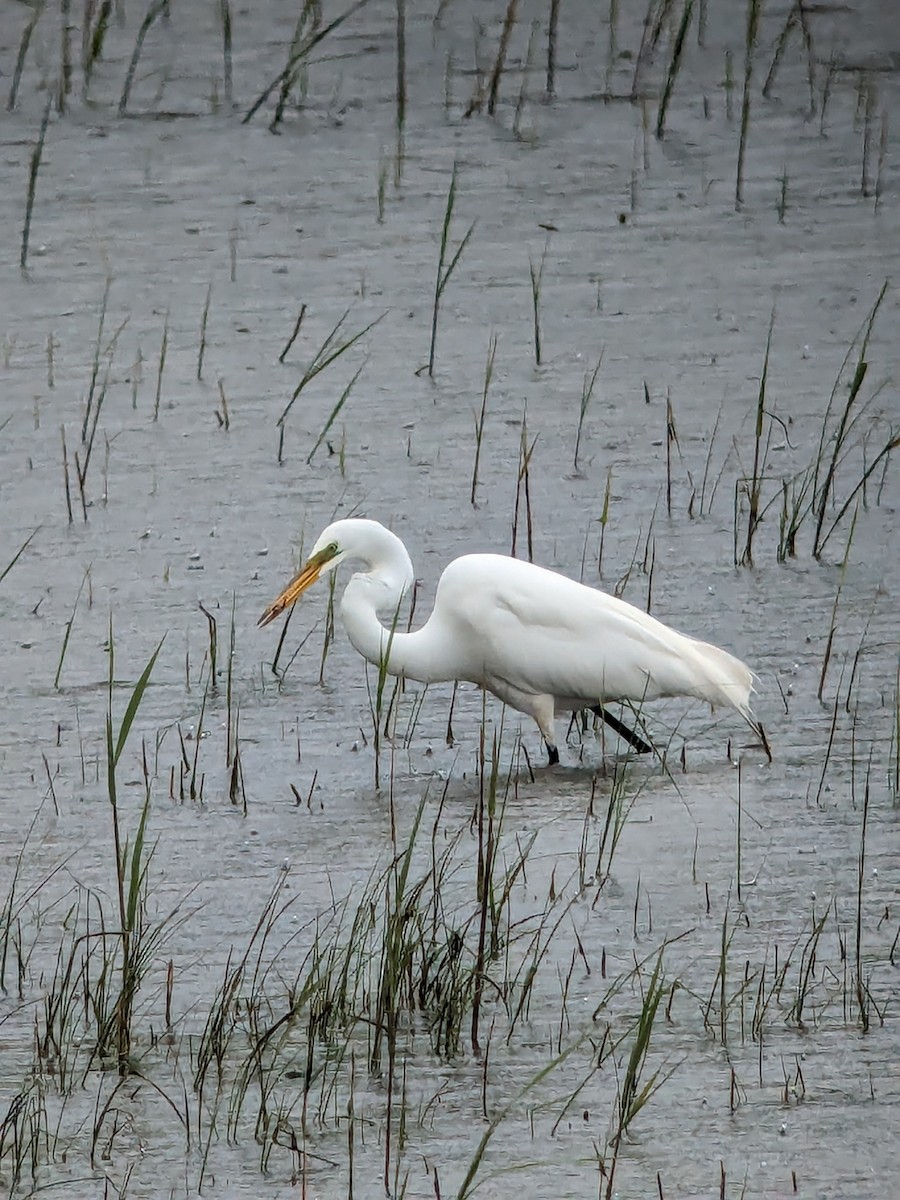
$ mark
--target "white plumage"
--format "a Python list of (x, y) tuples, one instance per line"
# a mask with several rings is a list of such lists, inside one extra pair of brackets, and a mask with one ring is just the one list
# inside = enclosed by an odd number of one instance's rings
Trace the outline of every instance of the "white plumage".
[(469, 554), (450, 562), (440, 578), (431, 615), (421, 629), (407, 634), (398, 629), (397, 611), (414, 580), (412, 565), (402, 541), (378, 522), (357, 518), (334, 522), (320, 536), (306, 565), (261, 617), (261, 626), (271, 621), (322, 575), (346, 559), (360, 561), (365, 569), (351, 576), (341, 602), (341, 613), (353, 646), (371, 663), (385, 662), (388, 673), (424, 682), (463, 680), (479, 685), (536, 721), (546, 742), (551, 762), (558, 761), (554, 723), (556, 710), (593, 709), (641, 751), (650, 747), (603, 710), (603, 705), (620, 699), (639, 705), (662, 697), (691, 696), (716, 705), (732, 705), (748, 722), (769, 753), (764, 731), (750, 709), (753, 675), (745, 664), (722, 649), (679, 633), (629, 603), (535, 565), (498, 554)]

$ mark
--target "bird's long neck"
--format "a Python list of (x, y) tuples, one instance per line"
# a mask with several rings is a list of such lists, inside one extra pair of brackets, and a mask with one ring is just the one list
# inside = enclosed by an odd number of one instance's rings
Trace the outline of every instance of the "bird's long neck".
[(352, 576), (343, 594), (341, 602), (341, 615), (352, 644), (368, 661), (379, 667), (383, 664), (390, 675), (402, 675), (424, 682), (447, 678), (437, 668), (428, 649), (429, 638), (426, 628), (411, 634), (404, 632), (405, 615), (399, 610), (414, 581), (412, 563), (401, 541), (390, 533), (366, 563), (367, 569)]

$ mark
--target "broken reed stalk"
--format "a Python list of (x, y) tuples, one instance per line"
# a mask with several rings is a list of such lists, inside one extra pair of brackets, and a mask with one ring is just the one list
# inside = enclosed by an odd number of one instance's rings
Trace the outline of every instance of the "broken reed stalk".
[(551, 238), (548, 234), (543, 248), (539, 265), (536, 269), (533, 259), (529, 256), (529, 267), (533, 313), (533, 331), (535, 360), (536, 366), (540, 366), (542, 361), (542, 347), (540, 317), (540, 306), (542, 281), (546, 258)]
[(202, 381), (202, 373), (206, 347), (206, 339), (208, 320), (211, 301), (212, 283), (210, 282), (207, 289), (204, 305), (202, 312), (200, 330), (200, 336), (196, 377), (198, 381)]
[(871, 150), (873, 117), (875, 109), (877, 93), (875, 85), (867, 75), (863, 75), (864, 107), (862, 155), (860, 187), (861, 196), (866, 199), (872, 195), (872, 187), (869, 171), (869, 162)]
[(234, 109), (233, 86), (232, 37), (232, 18), (229, 0), (220, 0), (219, 8), (222, 25), (223, 49), (223, 68), (224, 96), (226, 105), (229, 110)]
[(27, 276), (27, 266), (31, 227), (37, 180), (41, 162), (52, 103), (52, 95), (48, 95), (43, 114), (37, 140), (31, 154), (29, 165), (28, 183), (22, 237), (20, 257), (20, 269), (23, 276)]
[(142, 51), (144, 41), (152, 25), (166, 9), (168, 0), (155, 0), (149, 6), (139, 28), (131, 58), (125, 79), (118, 107), (118, 116), (122, 119), (126, 114), (137, 67)]
[(880, 207), (883, 190), (883, 178), (889, 140), (889, 128), (888, 111), (885, 107), (881, 112), (880, 123), (879, 147), (874, 192), (874, 210), (877, 214)]
[(431, 335), (428, 366), (428, 376), (433, 379), (440, 302), (444, 291), (475, 229), (475, 222), (472, 223), (460, 242), (451, 260), (446, 264), (446, 259), (450, 229), (456, 197), (458, 163), (454, 161), (445, 207), (434, 293)]
[(658, 110), (656, 128), (656, 137), (661, 140), (664, 136), (667, 112), (679, 70), (681, 66), (683, 51), (693, 12), (693, 6), (694, 0), (685, 0), (681, 19), (673, 46), (665, 83)]
[(478, 474), (484, 426), (486, 415), (488, 394), (493, 375), (495, 357), (498, 341), (497, 335), (492, 333), (489, 338), (488, 353), (485, 368), (481, 408), (475, 419), (475, 437), (476, 441), (470, 495), (470, 504), (476, 508), (476, 494), (478, 482)]
[(540, 30), (540, 22), (536, 20), (532, 22), (527, 47), (520, 88), (514, 114), (512, 130), (515, 139), (521, 139), (521, 124), (528, 98), (528, 84), (534, 65), (535, 48), (537, 43), (537, 37)]
[(555, 82), (556, 70), (557, 41), (560, 0), (550, 0), (548, 24), (546, 85), (545, 97), (548, 101), (554, 99), (556, 94)]
[(159, 355), (156, 387), (153, 416), (154, 421), (158, 421), (161, 398), (163, 375), (167, 356), (169, 321), (168, 309), (165, 315)]
[(608, 97), (612, 94), (613, 80), (613, 74), (618, 56), (618, 33), (619, 11), (619, 0), (609, 0), (608, 21), (608, 35), (607, 58), (604, 85), (604, 91)]
[(215, 617), (201, 602), (197, 603), (207, 621), (208, 627), (209, 689), (214, 695), (217, 691), (217, 680), (218, 676), (217, 659), (218, 640), (217, 635), (217, 622)]
[(217, 385), (220, 401), (220, 408), (216, 410), (216, 416), (219, 423), (219, 427), (224, 429), (227, 433), (230, 429), (230, 415), (229, 408), (224, 386), (224, 380), (220, 377), (217, 381)]
[(751, 104), (751, 91), (756, 43), (762, 0), (747, 0), (747, 22), (745, 48), (745, 64), (738, 157), (735, 190), (735, 211), (741, 211), (744, 197), (744, 170), (746, 147), (749, 128)]
[(33, 9), (32, 17), (25, 28), (20, 42), (13, 74), (7, 105), (7, 111), (13, 111), (16, 107), (21, 79), (27, 54), (34, 31), (44, 7), (38, 3)]
[(60, 53), (60, 73), (58, 81), (56, 102), (57, 112), (61, 115), (65, 114), (68, 96), (71, 90), (72, 68), (72, 56), (71, 45), (73, 29), (71, 21), (71, 0), (60, 0), (60, 34), (61, 38)]
[(113, 0), (102, 0), (96, 22), (91, 29), (90, 14), (86, 11), (83, 31), (82, 54), (82, 99), (87, 101), (95, 64), (102, 58), (104, 43), (113, 9)]
[(39, 531), (40, 525), (31, 533), (4, 569), (0, 573), (0, 583), (8, 575), (33, 539)]
[(70, 482), (68, 457), (64, 423), (61, 427), (62, 455), (64, 478), (64, 490), (68, 520), (70, 526), (73, 522), (73, 515)]
[(786, 163), (779, 179), (779, 194), (776, 206), (778, 217), (778, 223), (784, 224), (787, 207), (788, 181), (789, 181)]
[(306, 303), (302, 303), (301, 307), (292, 332), (284, 348), (278, 358), (278, 363), (283, 363), (286, 356), (289, 352), (295, 341), (299, 333), (307, 308)]
[(513, 28), (515, 24), (519, 0), (508, 0), (500, 36), (496, 58), (491, 76), (488, 97), (488, 114), (494, 117), (498, 97), (500, 84)]
[(396, 135), (396, 153), (394, 167), (394, 187), (399, 188), (401, 184), (403, 166), (405, 155), (405, 132), (407, 93), (406, 70), (406, 0), (396, 0), (396, 113), (395, 117)]

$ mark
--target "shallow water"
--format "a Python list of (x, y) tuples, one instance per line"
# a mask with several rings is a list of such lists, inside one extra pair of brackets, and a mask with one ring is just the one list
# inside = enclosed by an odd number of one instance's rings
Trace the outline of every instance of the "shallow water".
[[(27, 279), (18, 270), (27, 169), (60, 42), (49, 13), (35, 27), (16, 112), (4, 114), (0, 214), (0, 572), (38, 531), (0, 585), (3, 804), (0, 808), (3, 961), (0, 1179), (13, 1186), (13, 1131), (38, 1133), (19, 1188), (65, 1183), (71, 1195), (257, 1195), (261, 1186), (320, 1197), (381, 1194), (384, 1174), (405, 1195), (603, 1195), (635, 1023), (661, 950), (664, 985), (641, 1080), (657, 1084), (621, 1142), (612, 1189), (621, 1196), (885, 1196), (892, 1189), (898, 1077), (897, 589), (897, 464), (872, 472), (816, 561), (811, 514), (799, 530), (796, 558), (777, 561), (782, 490), (814, 460), (834, 378), (895, 264), (900, 228), (894, 134), (878, 170), (880, 129), (897, 129), (896, 20), (875, 3), (811, 12), (816, 111), (809, 114), (808, 59), (795, 30), (768, 100), (759, 94), (788, 10), (765, 11), (757, 49), (742, 212), (734, 212), (745, 6), (709, 6), (702, 47), (690, 30), (662, 142), (652, 135), (673, 32), (665, 33), (647, 81), (648, 136), (629, 95), (644, 14), (621, 14), (611, 67), (607, 15), (575, 3), (561, 5), (557, 101), (542, 105), (544, 24), (516, 137), (513, 128), (531, 19), (546, 21), (546, 5), (521, 5), (495, 119), (464, 116), (480, 64), (493, 63), (503, 7), (457, 3), (434, 25), (431, 12), (408, 14), (409, 99), (402, 183), (394, 187), (394, 6), (373, 1), (323, 41), (277, 136), (241, 115), (283, 64), (295, 17), (292, 5), (234, 15), (234, 114), (225, 111), (217, 6), (179, 6), (148, 32), (127, 118), (115, 113), (141, 15), (132, 5), (111, 30), (85, 105), (77, 66), (69, 112), (51, 118), (38, 178)], [(679, 628), (725, 646), (752, 664), (775, 762), (749, 748), (738, 717), (674, 701), (647, 716), (666, 761), (626, 763), (614, 738), (571, 735), (561, 770), (547, 771), (534, 727), (463, 686), (451, 704), (450, 686), (404, 694), (375, 779), (371, 678), (339, 629), (322, 666), (327, 588), (311, 594), (294, 614), (275, 676), (278, 625), (259, 631), (255, 621), (332, 515), (367, 512), (406, 540), (421, 580), (417, 616), (427, 612), (442, 565), (464, 549), (510, 550), (522, 443), (527, 442), (534, 560), (614, 590)], [(470, 968), (477, 939), (477, 812), (496, 734), (502, 817), (495, 885), (525, 857), (498, 912), (500, 953), (488, 966), (477, 1056), (467, 1014), (454, 1054), (434, 1051), (427, 1012), (401, 1012), (395, 1072), (368, 1070), (380, 957), (375, 880), (405, 845), (423, 801), (409, 877), (445, 951), (458, 933)], [(118, 902), (105, 756), (110, 621), (115, 645), (114, 723), (157, 644), (166, 637), (118, 769), (122, 826), (132, 848), (150, 778), (146, 928), (160, 928), (133, 1011), (132, 1077), (97, 1068), (83, 996), (98, 994), (99, 948), (117, 955)], [(314, 1080), (303, 1103), (309, 1005), (298, 1004), (235, 1108), (253, 1031), (284, 1019), (309, 969), (309, 947), (346, 945), (352, 912), (376, 904), (350, 1013), (313, 1046)], [(857, 421), (839, 465), (826, 530), (897, 425), (897, 297), (889, 287), (870, 335)], [(237, 988), (220, 1080), (195, 1081), (206, 1023), (273, 890), (287, 907)], [(453, 162), (459, 169), (451, 245), (476, 226), (442, 297), (434, 382), (426, 374), (439, 234)], [(59, 952), (70, 952), (88, 984), (75, 988), (62, 1052), (37, 1053)], [(745, 543), (757, 404), (772, 309), (759, 526), (750, 567), (733, 563)], [(301, 391), (279, 439), (278, 418), (320, 347), (346, 311), (341, 338), (380, 323)], [(29, 9), (0, 13), (0, 95), (5, 96)], [(97, 424), (81, 507), (75, 464), (95, 361)], [(469, 496), (490, 333), (497, 335), (474, 507)], [(628, 814), (613, 856), (596, 865), (612, 796)], [(530, 269), (544, 257), (540, 310), (544, 361), (535, 367)], [(865, 86), (872, 89), (867, 178), (880, 195), (861, 196)], [(219, 677), (212, 693), (203, 604), (217, 621)], [(582, 387), (603, 354), (574, 462)], [(61, 430), (65, 431), (74, 519), (67, 521)], [(358, 369), (360, 375), (311, 461), (327, 419)], [(667, 395), (675, 425), (667, 511)], [(210, 289), (202, 379), (197, 379), (202, 313)], [(294, 347), (278, 362), (303, 303), (307, 311)], [(227, 741), (238, 711), (239, 776)], [(841, 411), (858, 351), (834, 393)], [(519, 508), (517, 553), (526, 554), (526, 512)], [(725, 50), (736, 78), (728, 119)], [(433, 863), (447, 854), (435, 901)]]

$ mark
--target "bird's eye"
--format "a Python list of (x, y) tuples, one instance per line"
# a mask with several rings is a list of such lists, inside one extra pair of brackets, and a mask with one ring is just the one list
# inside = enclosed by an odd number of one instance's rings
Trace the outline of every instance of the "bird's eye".
[(332, 542), (328, 545), (327, 550), (329, 557), (334, 557), (339, 553), (339, 548), (337, 543)]

